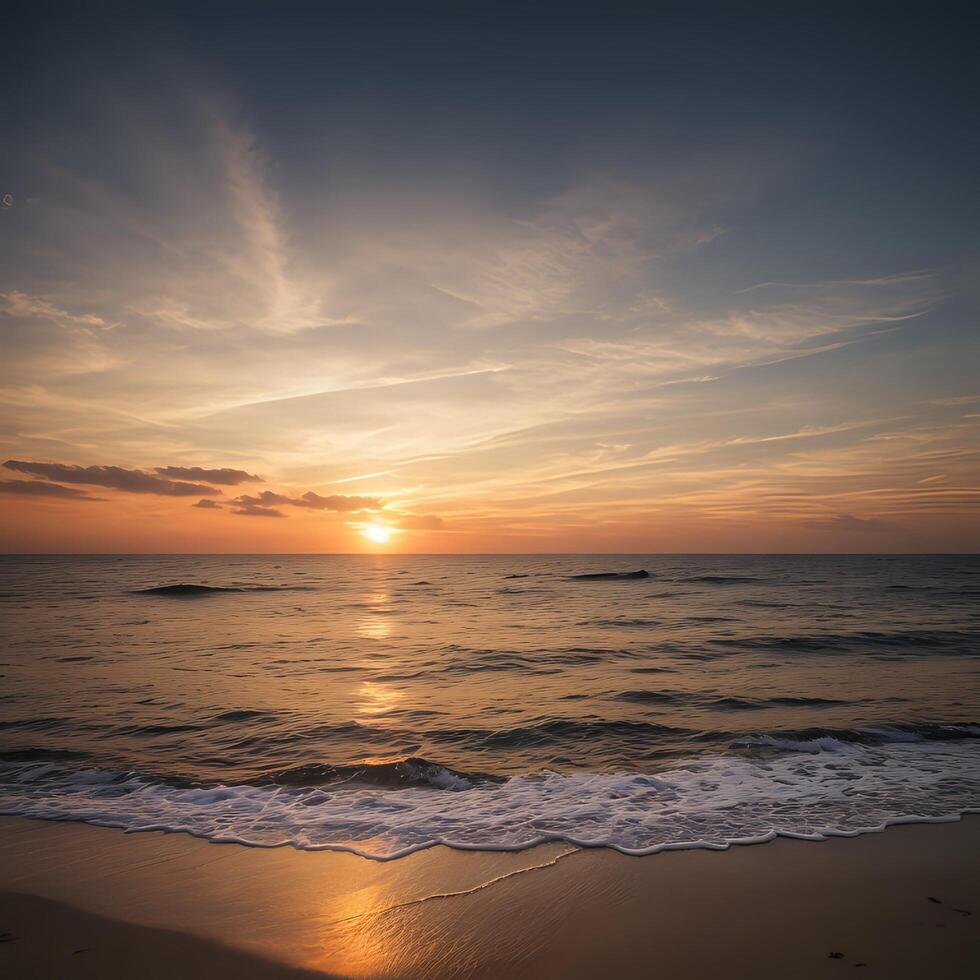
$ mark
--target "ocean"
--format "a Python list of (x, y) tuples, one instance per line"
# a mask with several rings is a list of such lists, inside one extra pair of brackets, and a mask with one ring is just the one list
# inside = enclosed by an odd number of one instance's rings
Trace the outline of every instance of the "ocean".
[(24, 556), (0, 558), (0, 813), (140, 830), (166, 830), (252, 845), (345, 850), (384, 860), (439, 843), (467, 849), (518, 849), (553, 839), (640, 854), (676, 847), (720, 847), (786, 836), (809, 838), (858, 834), (899, 822), (947, 820), (980, 808), (980, 562), (977, 556), (575, 556), (224, 555), (220, 556)]

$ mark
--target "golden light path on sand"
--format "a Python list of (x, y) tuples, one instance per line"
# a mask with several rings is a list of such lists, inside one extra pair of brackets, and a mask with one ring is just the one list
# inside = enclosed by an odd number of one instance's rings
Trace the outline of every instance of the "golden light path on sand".
[(690, 849), (636, 859), (603, 849), (576, 850), (559, 843), (521, 852), (460, 852), (438, 846), (389, 863), (343, 854), (209, 844), (180, 834), (130, 833), (81, 825), (10, 819), (0, 821), (0, 890), (44, 897), (120, 921), (185, 932), (335, 977), (467, 977), (724, 976), (739, 980), (829, 976), (828, 950), (844, 950), (849, 966), (865, 961), (879, 975), (898, 978), (975, 975), (977, 960), (974, 920), (954, 910), (978, 905), (978, 818), (967, 818), (956, 824), (896, 827), (882, 833), (815, 843), (785, 840), (718, 853)]

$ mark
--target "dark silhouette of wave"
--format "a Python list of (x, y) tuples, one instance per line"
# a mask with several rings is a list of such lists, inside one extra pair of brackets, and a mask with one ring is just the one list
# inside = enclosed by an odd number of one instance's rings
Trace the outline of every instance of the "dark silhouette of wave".
[(641, 569), (641, 570), (630, 572), (613, 572), (587, 573), (570, 576), (570, 580), (583, 581), (606, 581), (629, 580), (644, 579), (652, 577), (648, 571)]
[(980, 630), (929, 630), (861, 631), (850, 633), (837, 633), (802, 635), (751, 636), (734, 638), (724, 637), (710, 638), (707, 642), (716, 647), (745, 650), (790, 653), (834, 653), (845, 654), (858, 653), (874, 656), (944, 655), (980, 656)]
[(133, 590), (133, 594), (159, 596), (179, 598), (193, 598), (225, 593), (271, 592), (285, 591), (312, 591), (312, 587), (300, 586), (274, 586), (258, 585), (236, 586), (213, 586), (190, 583), (180, 583)]
[(614, 700), (644, 704), (681, 705), (711, 710), (734, 711), (760, 710), (781, 707), (819, 707), (844, 706), (855, 703), (850, 701), (812, 697), (779, 696), (764, 698), (714, 695), (694, 692), (646, 690), (640, 689), (619, 692), (612, 696)]
[(388, 789), (427, 787), (444, 790), (464, 790), (482, 782), (504, 782), (504, 777), (480, 773), (468, 773), (454, 770), (422, 758), (411, 757), (396, 761), (335, 766), (326, 764), (310, 764), (293, 767), (252, 780), (253, 785), (274, 785), (307, 787), (344, 785), (367, 786)]

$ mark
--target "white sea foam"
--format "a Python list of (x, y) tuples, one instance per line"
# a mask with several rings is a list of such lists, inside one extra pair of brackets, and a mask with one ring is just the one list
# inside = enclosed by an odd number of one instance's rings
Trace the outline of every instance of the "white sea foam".
[(183, 832), (211, 840), (253, 845), (346, 850), (377, 859), (391, 859), (438, 843), (461, 849), (518, 849), (554, 839), (582, 846), (608, 846), (633, 855), (686, 847), (722, 848), (785, 836), (810, 839), (875, 831), (894, 823), (954, 819), (964, 812), (980, 812), (980, 746), (971, 741), (896, 742), (869, 747), (816, 738), (804, 751), (703, 757), (658, 775), (630, 773), (544, 773), (514, 777), (502, 783), (448, 784), (449, 789), (324, 786), (238, 785), (191, 789), (100, 771), (69, 772), (35, 765), (8, 768), (0, 788), (0, 812), (53, 820), (73, 820), (134, 831), (161, 830)]

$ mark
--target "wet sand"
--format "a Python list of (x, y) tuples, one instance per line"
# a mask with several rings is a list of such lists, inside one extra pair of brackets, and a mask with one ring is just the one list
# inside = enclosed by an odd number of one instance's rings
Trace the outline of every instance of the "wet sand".
[(66, 977), (99, 979), (106, 978), (140, 977), (144, 980), (171, 980), (175, 977), (205, 977), (221, 980), (314, 980), (325, 975), (295, 968), (182, 933), (128, 924), (94, 915), (66, 905), (23, 894), (0, 893), (1, 942), (0, 971), (4, 977), (43, 980)]
[(550, 845), (519, 853), (458, 852), (438, 847), (392, 862), (371, 862), (350, 854), (221, 846), (174, 834), (125, 834), (110, 829), (12, 819), (0, 819), (0, 934), (0, 974), (6, 978), (176, 976), (300, 978), (309, 970), (336, 976), (421, 977), (665, 977), (788, 978), (857, 976), (963, 978), (980, 975), (980, 817), (957, 823), (895, 827), (881, 834), (815, 843), (784, 840), (722, 852), (682, 851), (635, 859), (612, 852)]

